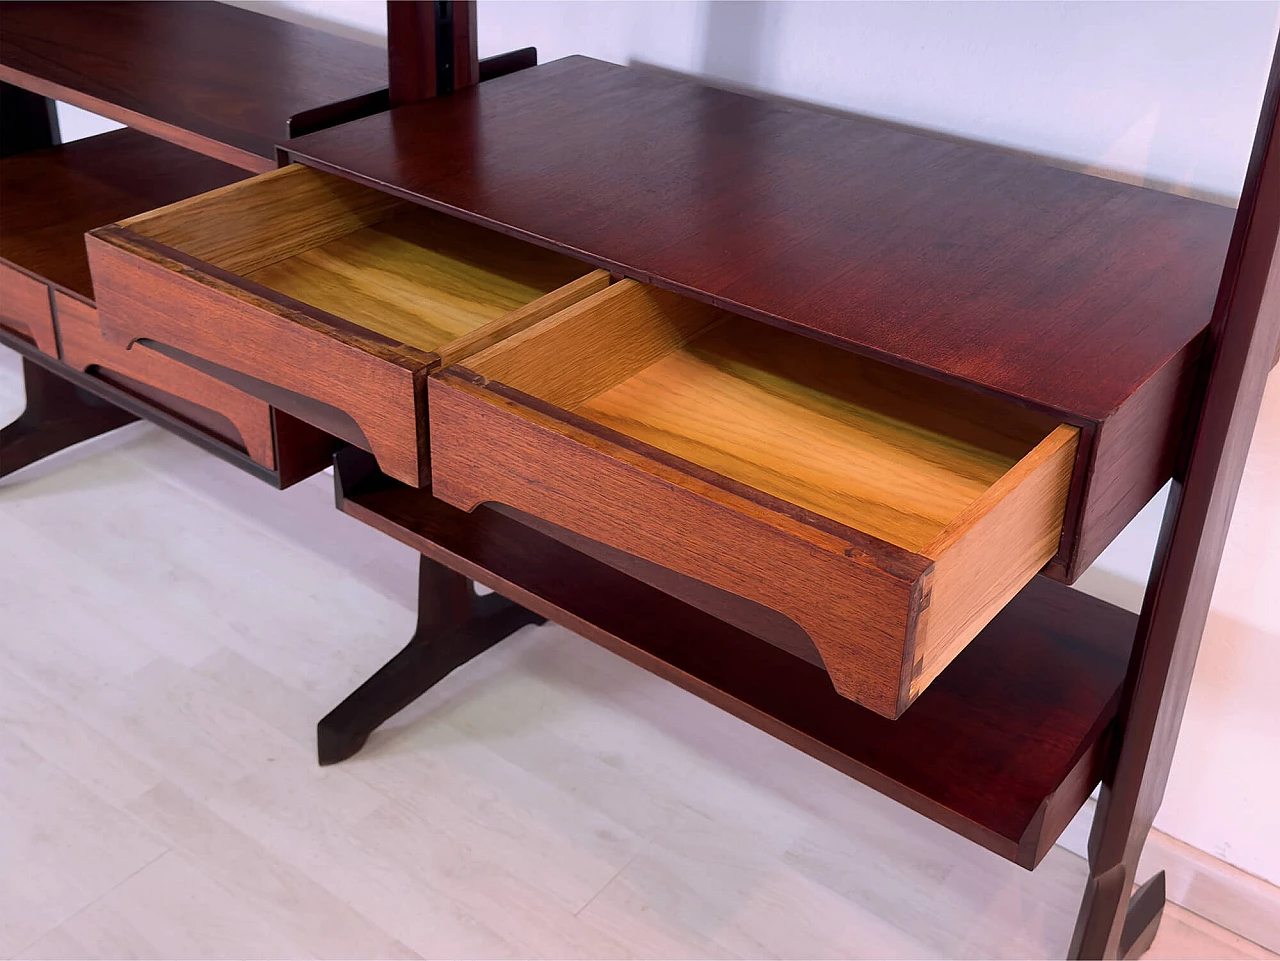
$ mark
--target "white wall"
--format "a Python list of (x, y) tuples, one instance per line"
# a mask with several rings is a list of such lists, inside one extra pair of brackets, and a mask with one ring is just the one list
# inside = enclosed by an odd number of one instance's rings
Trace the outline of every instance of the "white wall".
[[(889, 3), (589, 2), (480, 0), (480, 55), (536, 44), (544, 61), (577, 52), (621, 63), (648, 63), (1032, 152), (1126, 179), (1232, 203), (1238, 197), (1280, 14), (1278, 3)], [(1156, 825), (1168, 833), (1275, 883), (1280, 883), (1280, 698), (1273, 693), (1280, 678), (1280, 375), (1273, 375), (1246, 472), (1168, 792)], [(1134, 608), (1140, 599), (1161, 513), (1155, 502), (1105, 554), (1079, 586)], [(376, 41), (385, 35), (385, 12), (379, 0), (284, 0), (240, 5)]]

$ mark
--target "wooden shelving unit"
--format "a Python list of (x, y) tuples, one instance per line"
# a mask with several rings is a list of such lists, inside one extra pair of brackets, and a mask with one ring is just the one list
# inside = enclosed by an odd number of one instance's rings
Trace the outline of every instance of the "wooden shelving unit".
[(379, 48), (218, 3), (193, 1), (180, 3), (80, 2), (61, 4), (34, 2), (6, 3), (0, 41), (0, 80), (52, 99), (67, 102), (250, 171), (265, 171), (275, 167), (275, 144), (290, 133), (290, 123), (313, 112), (355, 110), (387, 88), (386, 53)]
[[(1158, 809), (1248, 441), (1280, 334), (1280, 292), (1273, 280), (1280, 221), (1279, 53), (1239, 212), (1039, 165), (1025, 158), (709, 88), (679, 78), (574, 57), (531, 70), (532, 50), (478, 62), (474, 4), (405, 3), (390, 8), (390, 57), (373, 48), (214, 3), (6, 4), (0, 34), (3, 124), (0, 341), (25, 355), (29, 411), (0, 435), (0, 475), (141, 415), (282, 486), (334, 459), (338, 508), (420, 552), (419, 628), (404, 651), (318, 724), (321, 763), (349, 758), (379, 724), (453, 669), (527, 622), (553, 618), (1028, 869), (1037, 864), (1096, 786), (1103, 788), (1072, 957), (1135, 957), (1151, 942), (1164, 900), (1162, 875), (1132, 893), (1141, 846)], [(897, 545), (584, 417), (581, 371), (610, 386), (684, 345), (709, 310), (767, 330), (825, 371), (848, 371), (848, 352), (896, 410), (973, 408), (1010, 429), (1057, 439), (1052, 503), (1036, 512), (994, 512), (1026, 491), (1036, 460), (1021, 448), (965, 516), (1036, 517), (1045, 551), (1016, 571), (942, 647), (935, 681), (915, 649), (939, 555)], [(482, 239), (500, 233), (566, 257), (574, 271), (512, 302), (510, 312), (428, 351), (305, 298), (326, 272), (310, 263), (292, 294), (274, 289), (258, 271), (344, 239), (423, 206)], [(1141, 618), (1066, 588), (1170, 477), (1174, 489)], [(134, 128), (59, 147), (48, 97), (75, 103)], [(420, 224), (379, 269), (441, 261), (437, 234)], [(501, 288), (514, 282), (485, 244), (470, 242), (469, 264)], [(201, 231), (242, 229), (239, 203), (254, 209), (254, 242), (225, 249)], [(127, 226), (108, 225), (247, 176), (256, 180)], [(521, 376), (522, 349), (556, 375), (542, 396)], [(581, 331), (604, 333), (558, 367), (547, 358)], [(941, 447), (977, 436), (943, 417)], [(253, 447), (243, 426), (261, 415), (270, 442)], [(785, 396), (796, 404), (817, 381), (797, 379)], [(351, 261), (381, 242), (361, 234)], [(981, 562), (1003, 563), (995, 535)], [(470, 578), (498, 592), (477, 601)]]
[(571, 545), (489, 507), (466, 513), (384, 476), (361, 451), (348, 450), (337, 458), (338, 505), (343, 511), (413, 547), (428, 558), (468, 576), (720, 706), (1020, 865), (1032, 869), (1050, 848), (1100, 779), (1137, 621), (1133, 614), (1042, 578), (1021, 593), (900, 720), (887, 720), (837, 695), (823, 670), (616, 568), (619, 558), (580, 538)]

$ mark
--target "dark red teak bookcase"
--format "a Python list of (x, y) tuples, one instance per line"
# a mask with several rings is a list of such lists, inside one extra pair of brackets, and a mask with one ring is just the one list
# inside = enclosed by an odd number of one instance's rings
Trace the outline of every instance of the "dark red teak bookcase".
[[(143, 416), (281, 488), (334, 464), (338, 508), (421, 552), (418, 628), (407, 647), (317, 725), (320, 763), (350, 758), (381, 723), (455, 668), (527, 623), (553, 619), (1031, 870), (1098, 786), (1102, 788), (1090, 842), (1090, 873), (1069, 957), (1135, 957), (1150, 945), (1165, 902), (1163, 874), (1134, 889), (1139, 855), (1160, 804), (1243, 466), (1279, 337), (1280, 57), (1273, 65), (1240, 207), (1229, 209), (1056, 168), (1010, 153), (576, 56), (539, 66), (532, 48), (478, 60), (474, 3), (389, 3), (389, 51), (215, 3), (6, 3), (0, 14), (0, 341), (23, 355), (28, 409), (0, 434), (0, 475)], [(1173, 485), (1140, 617), (1067, 587), (1169, 479)], [(127, 129), (61, 145), (55, 99), (122, 121)], [(333, 258), (361, 268), (334, 280)]]

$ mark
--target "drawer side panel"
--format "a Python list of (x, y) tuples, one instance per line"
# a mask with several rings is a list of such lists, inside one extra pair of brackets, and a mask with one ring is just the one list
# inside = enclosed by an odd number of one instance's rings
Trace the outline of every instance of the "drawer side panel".
[(1062, 537), (1064, 515), (1080, 434), (1078, 427), (1059, 426), (961, 517), (952, 536), (945, 535), (924, 551), (936, 560), (927, 609), (922, 615), (908, 695), (913, 701), (1055, 555)]

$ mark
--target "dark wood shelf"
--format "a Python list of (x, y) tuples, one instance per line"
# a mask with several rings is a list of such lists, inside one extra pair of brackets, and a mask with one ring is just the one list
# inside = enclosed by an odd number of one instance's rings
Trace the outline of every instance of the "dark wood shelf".
[(929, 137), (868, 120), (720, 90), (661, 72), (570, 56), (442, 98), (411, 104), (285, 143), (291, 158), (349, 176), (432, 207), (567, 252), (616, 272), (678, 291), (758, 319), (801, 330), (869, 355), (1051, 412), (1082, 427), (1109, 418), (1208, 325), (1235, 215), (1231, 209), (1058, 168), (996, 148)]
[(386, 478), (374, 469), (370, 457), (352, 449), (337, 458), (338, 503), (345, 512), (693, 692), (1028, 869), (1046, 853), (1100, 779), (1136, 624), (1133, 614), (1042, 578), (1034, 580), (898, 721), (886, 720), (837, 695), (823, 669), (773, 646), (506, 515), (481, 507), (470, 515)]
[(84, 239), (85, 232), (247, 177), (243, 170), (127, 128), (74, 142), (0, 159), (0, 195), (3, 199), (3, 215), (0, 219), (0, 258), (84, 299), (92, 300), (93, 292)]
[(294, 116), (385, 91), (387, 84), (386, 52), (381, 48), (215, 2), (97, 2), (71, 3), (5, 2), (0, 30), (0, 80), (84, 108), (250, 170), (264, 171), (275, 167), (275, 144), (289, 135), (289, 122)]

